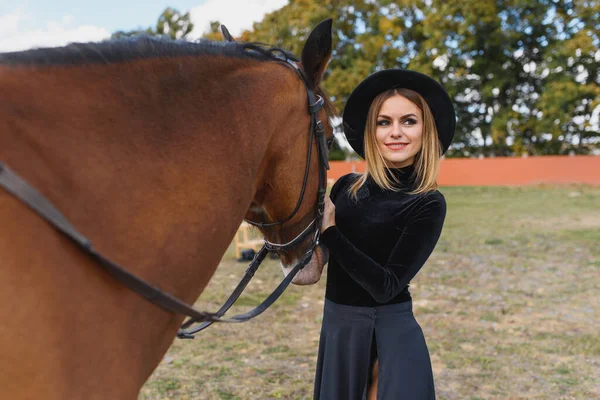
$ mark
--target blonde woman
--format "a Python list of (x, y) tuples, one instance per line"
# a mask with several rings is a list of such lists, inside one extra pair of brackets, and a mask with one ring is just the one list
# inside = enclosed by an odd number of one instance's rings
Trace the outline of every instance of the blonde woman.
[(330, 250), (324, 312), (319, 348), (314, 395), (316, 400), (424, 400), (435, 399), (434, 382), (429, 353), (421, 328), (413, 316), (409, 283), (424, 265), (439, 239), (446, 213), (446, 203), (436, 184), (441, 157), (448, 148), (454, 135), (456, 120), (453, 105), (447, 93), (440, 84), (428, 76), (409, 70), (391, 69), (375, 73), (359, 84), (349, 97), (343, 115), (345, 134), (354, 150), (366, 160), (366, 172), (362, 174), (347, 174), (335, 183), (326, 204), (321, 241)]

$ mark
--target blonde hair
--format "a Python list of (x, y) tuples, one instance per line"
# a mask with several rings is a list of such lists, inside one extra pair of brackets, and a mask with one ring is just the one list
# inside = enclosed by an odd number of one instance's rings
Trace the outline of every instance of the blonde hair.
[(373, 101), (368, 112), (364, 135), (364, 149), (366, 165), (366, 170), (356, 182), (349, 189), (351, 196), (356, 200), (358, 191), (367, 181), (370, 176), (381, 188), (393, 191), (399, 191), (398, 183), (391, 174), (385, 173), (392, 167), (382, 155), (376, 140), (377, 118), (384, 102), (391, 97), (399, 95), (409, 100), (422, 111), (423, 119), (422, 146), (415, 156), (414, 162), (415, 178), (416, 187), (409, 193), (414, 194), (437, 190), (437, 180), (442, 152), (434, 117), (427, 103), (421, 95), (413, 90), (402, 88), (395, 88), (379, 94)]

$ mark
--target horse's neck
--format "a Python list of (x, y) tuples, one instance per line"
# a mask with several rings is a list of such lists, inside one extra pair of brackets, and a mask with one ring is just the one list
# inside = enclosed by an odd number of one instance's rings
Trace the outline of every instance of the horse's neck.
[[(28, 73), (25, 68), (11, 71), (12, 95), (0, 116), (0, 157), (54, 202), (84, 235), (88, 236), (99, 250), (147, 279), (160, 282), (162, 287), (177, 292), (189, 301), (197, 296), (209, 279), (230, 242), (253, 196), (253, 184), (273, 127), (266, 125), (257, 130), (248, 121), (261, 116), (252, 114), (253, 110), (270, 110), (268, 97), (252, 98), (252, 84), (259, 74), (269, 74), (268, 69), (283, 69), (270, 63), (223, 57), (211, 57), (202, 62), (191, 57), (171, 60), (146, 60), (129, 63), (65, 68), (54, 67)], [(0, 73), (0, 86), (7, 84)], [(248, 88), (239, 87), (242, 82), (247, 82)]]
[[(253, 197), (257, 173), (266, 169), (265, 150), (273, 135), (285, 131), (287, 124), (299, 124), (297, 109), (306, 95), (298, 81), (289, 78), (294, 73), (273, 63), (212, 58), (200, 64), (191, 58), (141, 61), (124, 64), (39, 68), (0, 69), (0, 159), (48, 197), (98, 250), (136, 274), (191, 303), (204, 288), (226, 250)], [(4, 279), (0, 279), (0, 297), (7, 306), (0, 313), (11, 347), (0, 347), (9, 360), (19, 360), (27, 350), (37, 360), (34, 372), (29, 363), (12, 367), (14, 380), (29, 374), (46, 377), (52, 386), (44, 392), (81, 391), (69, 398), (77, 398), (104, 390), (136, 392), (167, 350), (182, 317), (173, 317), (127, 290), (14, 199), (0, 191), (0, 218), (3, 222), (0, 255), (11, 254), (3, 263)], [(34, 313), (43, 319), (41, 324), (49, 333), (32, 339), (19, 333)], [(265, 95), (266, 86), (276, 88), (274, 96)], [(57, 347), (56, 336), (69, 345)], [(289, 90), (290, 82), (297, 84), (297, 93)], [(16, 394), (28, 388), (16, 385)], [(67, 370), (73, 380), (63, 381)]]

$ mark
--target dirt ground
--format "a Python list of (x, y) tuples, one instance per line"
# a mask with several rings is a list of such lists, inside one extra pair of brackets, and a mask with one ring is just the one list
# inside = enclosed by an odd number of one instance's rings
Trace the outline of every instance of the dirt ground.
[[(553, 187), (539, 186), (524, 188), (440, 188), (448, 203), (448, 214), (440, 242), (428, 262), (411, 284), (415, 315), (424, 331), (432, 359), (438, 399), (600, 399), (600, 336), (597, 331), (600, 315), (600, 188), (573, 186)], [(191, 341), (176, 341), (143, 389), (140, 399), (311, 399), (326, 277), (325, 273), (319, 284), (307, 287), (291, 287), (271, 309), (251, 322), (240, 324), (220, 324), (210, 328)], [(217, 310), (246, 270), (246, 264), (235, 262), (232, 247), (223, 259), (213, 279), (196, 304), (200, 309)], [(283, 277), (277, 261), (268, 259), (232, 312), (246, 311), (264, 299)]]

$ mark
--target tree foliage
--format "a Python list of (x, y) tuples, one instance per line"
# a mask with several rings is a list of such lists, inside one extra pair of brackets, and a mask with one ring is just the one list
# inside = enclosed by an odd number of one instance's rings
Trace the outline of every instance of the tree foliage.
[(267, 15), (249, 31), (243, 33), (240, 39), (260, 41), (285, 47), (298, 54), (310, 28), (323, 19), (333, 16), (336, 42), (333, 56), (324, 85), (340, 109), (353, 88), (370, 73), (387, 68), (409, 68), (428, 74), (441, 82), (454, 100), (458, 118), (457, 136), (449, 155), (462, 155), (556, 154), (571, 151), (586, 153), (600, 141), (597, 121), (600, 103), (600, 2), (575, 0), (361, 0), (291, 0), (287, 6)]
[[(595, 0), (306, 0), (289, 0), (287, 5), (267, 15), (250, 30), (243, 32), (238, 40), (263, 42), (283, 47), (298, 55), (312, 27), (326, 18), (334, 19), (334, 50), (324, 84), (339, 110), (354, 87), (364, 78), (375, 71), (388, 68), (408, 68), (428, 74), (442, 83), (454, 101), (458, 119), (457, 134), (448, 156), (535, 154), (586, 153), (599, 146), (600, 90), (600, 2)], [(222, 41), (219, 21), (215, 21), (203, 37)]]
[(157, 24), (155, 28), (150, 27), (145, 29), (140, 29), (129, 31), (118, 31), (112, 34), (112, 38), (120, 38), (144, 34), (156, 36), (167, 36), (173, 39), (182, 39), (187, 37), (193, 30), (194, 26), (191, 20), (189, 12), (184, 14), (173, 8), (167, 7), (161, 14), (158, 19)]

